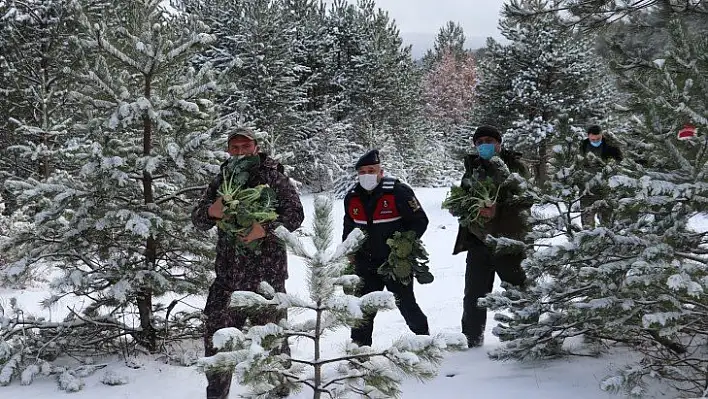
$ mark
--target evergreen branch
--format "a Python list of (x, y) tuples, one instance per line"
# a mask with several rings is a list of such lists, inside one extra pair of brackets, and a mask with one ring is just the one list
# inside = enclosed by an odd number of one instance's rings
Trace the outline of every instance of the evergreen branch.
[(309, 387), (314, 391), (318, 391), (315, 385), (306, 379), (304, 379), (296, 375), (286, 372), (282, 371), (278, 371), (278, 374), (280, 374), (291, 379), (291, 381), (298, 383), (301, 383)]
[(705, 265), (708, 265), (708, 259), (701, 257), (699, 257), (693, 254), (682, 252), (678, 252), (678, 251), (673, 253), (676, 255), (690, 260), (701, 263)]
[(327, 388), (329, 386), (336, 383), (353, 379), (357, 379), (362, 377), (364, 376), (363, 372), (358, 374), (352, 375), (348, 375), (340, 377), (334, 378), (326, 382), (323, 382), (323, 390)]
[(160, 197), (156, 198), (154, 202), (157, 205), (173, 200), (179, 199), (178, 197), (183, 194), (191, 192), (202, 192), (206, 189), (207, 185), (197, 186), (189, 187), (182, 189), (174, 193), (165, 195)]
[(338, 362), (352, 360), (358, 360), (364, 358), (375, 356), (386, 356), (387, 352), (380, 352), (376, 353), (369, 353), (363, 354), (351, 355), (328, 359), (312, 361), (302, 360), (291, 358), (289, 360), (295, 363), (305, 364), (310, 366), (321, 365)]
[(208, 43), (208, 42), (213, 41), (213, 36), (204, 33), (197, 34), (191, 39), (174, 48), (166, 54), (165, 61), (170, 62), (176, 59), (185, 55), (192, 47)]
[(287, 331), (283, 334), (288, 337), (303, 337), (308, 338), (313, 340), (316, 339), (316, 336), (312, 334), (297, 332), (291, 331)]
[(660, 336), (658, 331), (652, 330), (645, 330), (656, 342), (664, 346), (673, 352), (677, 354), (682, 354), (687, 352), (687, 349), (682, 345), (669, 339), (670, 338)]
[(67, 307), (70, 313), (80, 320), (86, 323), (91, 324), (102, 327), (109, 327), (122, 329), (129, 332), (134, 333), (138, 333), (142, 330), (130, 328), (126, 325), (122, 323), (116, 322), (106, 322), (89, 319), (84, 318), (68, 306)]
[(117, 60), (123, 63), (124, 65), (133, 67), (136, 71), (146, 75), (146, 71), (143, 70), (137, 62), (118, 49), (113, 44), (106, 40), (102, 34), (102, 31), (99, 30), (95, 32), (97, 45), (104, 50), (110, 55)]

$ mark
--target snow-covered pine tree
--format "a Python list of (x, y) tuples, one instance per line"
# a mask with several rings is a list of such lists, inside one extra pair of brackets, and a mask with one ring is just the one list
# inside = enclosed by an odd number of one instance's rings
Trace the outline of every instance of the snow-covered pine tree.
[(287, 18), (283, 0), (246, 0), (237, 2), (223, 0), (191, 1), (186, 2), (185, 8), (200, 14), (202, 19), (211, 27), (216, 40), (205, 54), (199, 56), (199, 63), (212, 62), (220, 73), (220, 81), (223, 86), (219, 96), (220, 115), (219, 123), (228, 126), (248, 124), (267, 134), (259, 144), (272, 156), (286, 164), (291, 151), (291, 143), (295, 142), (302, 129), (309, 122), (304, 111), (309, 82), (305, 77), (308, 68), (296, 61), (298, 22), (291, 18)]
[[(625, 117), (634, 123), (625, 140), (630, 144), (624, 163), (603, 169), (616, 174), (600, 181), (611, 189), (606, 200), (615, 212), (611, 224), (591, 230), (577, 231), (567, 227), (566, 242), (546, 242), (525, 264), (529, 276), (539, 281), (527, 294), (510, 291), (487, 298), (493, 309), (507, 309), (509, 313), (497, 317), (502, 323), (494, 331), (506, 343), (494, 355), (500, 358), (546, 357), (602, 349), (602, 344), (622, 343), (639, 352), (642, 359), (603, 381), (602, 388), (608, 390), (624, 390), (632, 396), (644, 396), (646, 383), (654, 377), (671, 385), (682, 395), (701, 397), (708, 394), (708, 382), (705, 371), (708, 366), (708, 278), (708, 236), (704, 216), (707, 209), (708, 138), (704, 133), (708, 127), (708, 40), (704, 14), (678, 11), (663, 3), (654, 8), (634, 15), (610, 39), (612, 70), (617, 74), (619, 86), (629, 95)], [(683, 141), (677, 139), (677, 133), (686, 124), (698, 127), (699, 136)], [(592, 344), (589, 348), (573, 348), (569, 341), (582, 336)], [(588, 11), (582, 16), (592, 23), (600, 14)], [(568, 176), (577, 171), (568, 169), (561, 175)], [(558, 223), (561, 228), (570, 224), (567, 216), (564, 224)], [(647, 41), (647, 36), (660, 39)]]
[(13, 182), (12, 188), (18, 192), (20, 201), (38, 203), (32, 230), (12, 238), (8, 245), (24, 249), (24, 258), (11, 264), (6, 275), (24, 273), (41, 262), (50, 262), (58, 272), (51, 284), (53, 295), (44, 302), (48, 307), (64, 296), (81, 296), (87, 305), (83, 310), (75, 309), (59, 327), (69, 327), (84, 320), (85, 334), (74, 331), (66, 345), (70, 348), (85, 348), (80, 340), (97, 333), (105, 340), (94, 340), (97, 347), (125, 334), (151, 352), (157, 351), (164, 340), (173, 338), (171, 327), (178, 327), (177, 335), (189, 335), (191, 330), (179, 322), (173, 309), (177, 302), (169, 304), (161, 302), (166, 293), (202, 293), (208, 283), (213, 249), (190, 225), (188, 211), (196, 195), (203, 190), (203, 183), (219, 170), (216, 161), (220, 154), (209, 150), (210, 137), (204, 133), (212, 124), (213, 104), (209, 97), (214, 87), (208, 67), (196, 71), (187, 65), (188, 58), (212, 39), (201, 22), (183, 14), (166, 13), (159, 0), (132, 0), (101, 3), (80, 11), (81, 35), (76, 38), (76, 57), (82, 63), (75, 76), (82, 89), (72, 92), (73, 99), (81, 104), (73, 139), (64, 143), (64, 150), (83, 166), (73, 170), (64, 170), (43, 181), (32, 179)]
[(483, 56), (477, 60), (477, 72), (479, 81), (476, 87), (476, 105), (473, 110), (473, 121), (475, 125), (488, 125), (497, 126), (502, 132), (512, 126), (512, 121), (515, 115), (512, 111), (510, 104), (513, 94), (511, 90), (511, 83), (518, 69), (510, 55), (510, 47), (502, 44), (490, 37), (487, 41)]
[(401, 106), (401, 110), (406, 110), (406, 114), (401, 119), (402, 125), (398, 129), (403, 133), (391, 135), (392, 144), (384, 147), (383, 160), (384, 168), (393, 175), (411, 185), (428, 187), (435, 186), (448, 186), (460, 176), (461, 163), (451, 157), (448, 144), (453, 139), (427, 116), (425, 110), (426, 102), (423, 81), (423, 69), (416, 67), (400, 72), (406, 74), (407, 78), (401, 80), (408, 82), (400, 87), (406, 87), (408, 93), (401, 97), (404, 101)]
[(354, 142), (366, 149), (377, 148), (396, 157), (389, 158), (390, 169), (398, 171), (404, 170), (407, 160), (397, 155), (394, 138), (412, 143), (416, 132), (411, 129), (414, 124), (419, 97), (411, 97), (418, 89), (419, 80), (415, 71), (409, 46), (404, 47), (399, 31), (387, 13), (377, 8), (373, 0), (359, 0), (353, 5), (344, 0), (334, 0), (329, 12), (328, 25), (335, 39), (333, 63), (334, 70), (335, 96), (337, 103), (335, 119), (348, 125)]
[(475, 101), (475, 92), (478, 81), (474, 57), (469, 52), (457, 57), (451, 50), (444, 50), (440, 60), (433, 65), (423, 76), (423, 102), (425, 109), (425, 115), (442, 134), (442, 142), (445, 146), (446, 153), (450, 156), (465, 153), (469, 150), (470, 138), (466, 131), (460, 128), (468, 123)]
[[(61, 143), (69, 133), (69, 128), (73, 114), (70, 102), (67, 96), (73, 82), (70, 75), (72, 66), (71, 47), (66, 45), (70, 36), (76, 32), (77, 24), (73, 1), (67, 0), (52, 1), (42, 0), (16, 1), (10, 0), (0, 3), (0, 190), (4, 191), (3, 182), (10, 178), (24, 178), (29, 176), (44, 179), (68, 160), (57, 152), (61, 147), (56, 143)], [(7, 211), (15, 211), (14, 199), (11, 192), (5, 190), (5, 195), (11, 203)]]
[[(556, 141), (556, 125), (565, 121), (584, 128), (591, 120), (595, 122), (605, 117), (614, 94), (612, 87), (605, 78), (608, 72), (595, 52), (593, 36), (576, 32), (565, 27), (559, 14), (550, 11), (550, 2), (546, 0), (524, 0), (518, 3), (531, 17), (520, 19), (505, 13), (500, 23), (501, 32), (510, 42), (507, 48), (502, 51), (492, 43), (489, 62), (500, 56), (506, 58), (491, 69), (513, 65), (511, 71), (498, 71), (512, 80), (502, 83), (493, 78), (490, 83), (495, 87), (501, 86), (504, 91), (489, 94), (489, 87), (479, 88), (485, 95), (480, 98), (480, 106), (485, 107), (491, 100), (493, 109), (500, 107), (494, 102), (501, 101), (510, 118), (511, 125), (493, 124), (505, 130), (505, 140), (509, 146), (523, 153), (526, 158), (534, 161), (536, 183), (542, 185), (546, 181), (549, 151)], [(480, 86), (488, 85), (483, 73)]]
[(433, 68), (442, 60), (445, 53), (449, 52), (454, 56), (457, 61), (462, 61), (469, 56), (470, 52), (465, 47), (466, 36), (464, 30), (460, 24), (453, 21), (448, 21), (444, 26), (440, 28), (433, 44), (433, 49), (428, 49), (422, 59), (423, 67), (426, 72)]
[[(9, 238), (9, 229), (8, 218), (4, 216), (5, 208), (6, 208), (4, 200), (0, 191), (0, 248), (3, 244), (1, 243)], [(6, 262), (3, 255), (0, 255), (0, 270), (4, 269), (4, 266)]]
[[(284, 19), (286, 23), (296, 27), (291, 45), (294, 59), (297, 64), (302, 66), (299, 71), (299, 84), (307, 90), (305, 101), (301, 110), (304, 123), (285, 147), (294, 155), (288, 162), (293, 166), (292, 176), (312, 191), (319, 192), (331, 190), (343, 180), (351, 178), (350, 167), (356, 154), (361, 152), (361, 147), (357, 146), (350, 137), (350, 128), (346, 121), (336, 121), (335, 117), (339, 104), (336, 98), (335, 76), (339, 73), (335, 70), (334, 51), (335, 37), (327, 22), (327, 5), (319, 0), (282, 0)], [(350, 184), (343, 185), (348, 189)]]
[[(276, 231), (295, 255), (302, 258), (308, 266), (309, 298), (302, 298), (291, 294), (277, 293), (267, 284), (262, 284), (262, 295), (251, 292), (233, 292), (231, 305), (238, 308), (259, 308), (276, 307), (307, 312), (308, 319), (283, 321), (277, 325), (253, 326), (243, 331), (233, 328), (221, 329), (215, 334), (214, 344), (222, 351), (213, 356), (201, 359), (199, 365), (202, 370), (226, 370), (235, 372), (239, 383), (250, 386), (251, 392), (245, 397), (259, 397), (283, 384), (296, 391), (306, 386), (313, 390), (313, 398), (365, 396), (371, 398), (384, 398), (399, 397), (401, 379), (409, 375), (423, 380), (433, 377), (445, 351), (461, 349), (466, 342), (461, 334), (430, 336), (403, 336), (386, 349), (377, 349), (349, 344), (344, 353), (328, 354), (323, 351), (322, 341), (326, 333), (340, 327), (350, 326), (363, 316), (363, 309), (395, 309), (394, 297), (388, 292), (374, 292), (358, 298), (342, 293), (338, 286), (350, 286), (358, 282), (358, 276), (343, 274), (347, 263), (346, 259), (365, 238), (359, 229), (354, 230), (345, 241), (333, 250), (331, 246), (333, 237), (332, 199), (319, 195), (315, 200), (315, 216), (311, 236), (315, 251), (294, 235), (280, 228)], [(272, 355), (271, 350), (278, 348), (288, 338), (309, 339), (313, 344), (311, 353), (301, 356)]]

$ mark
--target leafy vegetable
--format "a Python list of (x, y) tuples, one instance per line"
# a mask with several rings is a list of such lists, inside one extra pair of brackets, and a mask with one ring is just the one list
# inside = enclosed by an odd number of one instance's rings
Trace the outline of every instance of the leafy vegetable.
[(254, 187), (247, 187), (250, 170), (258, 165), (259, 160), (257, 156), (241, 158), (232, 157), (222, 171), (224, 178), (218, 193), (223, 199), (224, 207), (224, 217), (216, 223), (218, 227), (232, 237), (238, 253), (245, 249), (256, 251), (259, 243), (259, 239), (247, 244), (243, 242), (242, 238), (249, 234), (254, 223), (262, 224), (276, 220), (278, 216), (276, 212), (277, 200), (275, 191), (265, 183)]
[(388, 260), (379, 267), (378, 273), (382, 275), (398, 281), (405, 285), (410, 284), (414, 275), (420, 284), (427, 284), (433, 282), (434, 278), (429, 269), (428, 264), (429, 260), (427, 252), (423, 246), (422, 242), (412, 230), (405, 232), (396, 232), (386, 242), (391, 249)]

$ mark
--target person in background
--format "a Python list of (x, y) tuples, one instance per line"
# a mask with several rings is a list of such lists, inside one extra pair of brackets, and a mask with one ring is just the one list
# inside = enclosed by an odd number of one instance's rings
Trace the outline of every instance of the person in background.
[[(580, 152), (587, 159), (588, 154), (592, 154), (606, 163), (611, 162), (622, 162), (622, 154), (619, 148), (608, 143), (599, 125), (592, 125), (587, 130), (587, 138), (582, 141), (580, 147)], [(596, 207), (595, 203), (603, 200), (604, 196), (600, 193), (593, 193), (587, 190), (580, 200), (581, 212), (581, 222), (584, 228), (595, 228), (595, 216), (597, 215), (601, 224), (606, 224), (611, 220), (612, 214), (612, 209), (599, 203)], [(598, 168), (591, 162), (587, 162), (588, 170), (595, 170)]]

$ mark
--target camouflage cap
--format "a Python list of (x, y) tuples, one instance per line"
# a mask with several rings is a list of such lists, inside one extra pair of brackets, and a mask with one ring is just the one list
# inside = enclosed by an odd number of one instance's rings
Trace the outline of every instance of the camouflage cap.
[(257, 137), (254, 131), (250, 129), (246, 128), (237, 128), (236, 130), (229, 134), (227, 142), (231, 141), (234, 137), (242, 136), (254, 141), (256, 141)]

